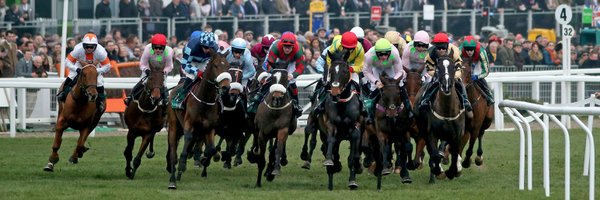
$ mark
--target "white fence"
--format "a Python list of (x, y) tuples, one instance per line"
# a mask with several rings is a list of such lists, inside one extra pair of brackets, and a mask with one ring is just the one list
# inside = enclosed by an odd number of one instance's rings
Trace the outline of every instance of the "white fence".
[[(583, 175), (589, 177), (589, 200), (595, 199), (595, 150), (594, 139), (592, 133), (594, 115), (600, 115), (600, 107), (593, 107), (596, 105), (600, 105), (600, 101), (593, 96), (582, 101), (566, 105), (541, 105), (523, 102), (507, 100), (500, 102), (499, 106), (503, 108), (508, 117), (512, 120), (519, 129), (520, 137), (520, 154), (519, 177), (519, 189), (524, 191), (525, 181), (525, 166), (527, 163), (527, 172), (528, 190), (532, 190), (532, 156), (532, 142), (530, 122), (535, 121), (539, 123), (543, 128), (543, 183), (546, 197), (550, 197), (550, 172), (549, 149), (549, 119), (556, 123), (563, 131), (565, 140), (565, 199), (570, 199), (570, 147), (569, 132), (565, 125), (557, 119), (556, 115), (567, 115), (577, 123), (587, 134), (585, 150)], [(587, 126), (575, 115), (588, 115), (588, 124)], [(526, 119), (518, 110), (524, 110), (530, 115)], [(523, 124), (526, 128), (526, 137), (524, 134)], [(544, 117), (543, 122), (540, 118), (541, 114)], [(584, 107), (587, 103), (590, 107)], [(527, 154), (527, 161), (524, 160)]]

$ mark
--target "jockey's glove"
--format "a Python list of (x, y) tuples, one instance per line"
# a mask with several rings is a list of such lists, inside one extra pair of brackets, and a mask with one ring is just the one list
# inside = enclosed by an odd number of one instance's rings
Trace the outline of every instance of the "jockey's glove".
[(144, 72), (147, 76), (150, 75), (151, 71), (150, 69), (145, 69)]
[(475, 81), (479, 79), (478, 75), (472, 75), (471, 78), (474, 82)]

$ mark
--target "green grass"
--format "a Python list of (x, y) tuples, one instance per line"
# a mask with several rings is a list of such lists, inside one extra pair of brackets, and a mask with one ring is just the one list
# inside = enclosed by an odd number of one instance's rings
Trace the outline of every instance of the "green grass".
[[(250, 165), (244, 157), (244, 165), (228, 170), (222, 169), (222, 162), (210, 164), (207, 178), (200, 178), (200, 169), (191, 167), (191, 161), (176, 190), (168, 190), (168, 175), (165, 169), (166, 136), (163, 132), (156, 137), (156, 157), (152, 159), (143, 158), (141, 167), (136, 175), (135, 180), (130, 180), (124, 176), (124, 159), (122, 152), (126, 143), (125, 136), (102, 136), (88, 139), (88, 144), (91, 148), (76, 166), (66, 162), (75, 147), (76, 136), (65, 136), (60, 153), (60, 162), (56, 165), (55, 172), (49, 173), (42, 170), (46, 163), (51, 150), (52, 137), (40, 137), (20, 136), (16, 138), (0, 137), (0, 198), (5, 199), (190, 199), (280, 199), (288, 198), (307, 199), (463, 199), (564, 199), (564, 139), (561, 131), (551, 131), (551, 198), (545, 198), (542, 184), (542, 141), (541, 132), (537, 131), (534, 135), (534, 162), (533, 191), (518, 191), (518, 172), (519, 136), (517, 132), (488, 132), (485, 137), (485, 161), (483, 166), (474, 166), (464, 170), (462, 176), (453, 180), (439, 180), (433, 185), (428, 183), (429, 168), (411, 172), (413, 184), (401, 184), (399, 175), (390, 175), (383, 178), (383, 191), (376, 191), (376, 178), (366, 173), (358, 175), (359, 190), (353, 191), (347, 189), (348, 170), (343, 159), (344, 167), (341, 173), (335, 174), (334, 192), (327, 191), (327, 178), (325, 170), (322, 165), (323, 155), (315, 153), (311, 171), (302, 169), (299, 157), (303, 136), (297, 133), (291, 136), (288, 141), (288, 156), (290, 163), (282, 169), (282, 174), (272, 182), (267, 182), (263, 177), (263, 188), (254, 188), (257, 170), (255, 165)], [(571, 199), (588, 199), (588, 177), (582, 176), (585, 135), (581, 130), (574, 130), (571, 134)], [(348, 142), (344, 142), (342, 157), (346, 158)]]

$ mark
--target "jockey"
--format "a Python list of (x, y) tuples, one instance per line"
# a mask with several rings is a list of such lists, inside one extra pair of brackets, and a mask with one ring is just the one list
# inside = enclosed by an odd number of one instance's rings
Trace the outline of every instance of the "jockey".
[(357, 27), (354, 27), (349, 31), (355, 33), (358, 39), (358, 42), (361, 43), (362, 47), (367, 51), (372, 48), (372, 44), (367, 40), (364, 39), (364, 31), (361, 27), (355, 26)]
[(256, 59), (256, 65), (257, 67), (259, 63), (262, 63), (260, 61), (266, 57), (270, 48), (272, 43), (276, 40), (272, 35), (268, 34), (264, 36), (263, 35), (261, 42), (254, 45), (250, 51), (253, 58)]
[(488, 105), (494, 104), (493, 95), (485, 79), (489, 73), (489, 65), (486, 50), (482, 49), (480, 43), (475, 40), (473, 36), (466, 36), (461, 46), (461, 56), (464, 58), (469, 58), (472, 62), (472, 72), (471, 79), (484, 91)]
[[(428, 53), (428, 49), (430, 45), (430, 38), (428, 33), (424, 31), (418, 31), (415, 35), (414, 40), (405, 45), (402, 56), (403, 63), (403, 67), (410, 70), (419, 68), (425, 65), (425, 60)], [(423, 70), (422, 75), (423, 79), (422, 80), (426, 83), (430, 82), (432, 78), (427, 72), (426, 70)]]
[[(364, 75), (368, 80), (370, 84), (371, 95), (370, 95), (364, 99), (365, 104), (364, 108), (366, 109), (368, 116), (367, 123), (372, 123), (374, 118), (375, 103), (378, 89), (385, 87), (380, 80), (380, 75), (385, 74), (389, 77), (395, 79), (406, 79), (406, 74), (402, 67), (402, 62), (397, 48), (386, 39), (382, 38), (375, 43), (375, 47), (370, 49), (365, 55), (365, 59), (363, 71)], [(410, 105), (406, 91), (403, 86), (405, 80), (401, 80), (399, 85), (401, 88), (401, 92), (400, 96), (403, 101), (406, 108)]]
[(235, 63), (239, 64), (242, 68), (243, 72), (243, 76), (241, 82), (241, 84), (245, 87), (249, 79), (253, 79), (256, 73), (256, 69), (254, 68), (252, 59), (250, 51), (245, 47), (247, 47), (247, 43), (244, 39), (240, 38), (236, 38), (231, 42), (231, 46), (225, 51), (231, 52), (226, 56), (227, 61), (231, 64)]
[(389, 31), (385, 34), (384, 38), (388, 40), (392, 45), (396, 47), (399, 52), (403, 52), (404, 46), (406, 45), (406, 41), (402, 38), (399, 32), (395, 31)]
[[(174, 53), (171, 47), (167, 46), (166, 36), (162, 34), (154, 34), (151, 39), (151, 43), (146, 45), (140, 59), (140, 68), (142, 72), (141, 76), (141, 80), (132, 88), (131, 94), (124, 99), (124, 102), (127, 106), (133, 98), (138, 95), (151, 72), (151, 70), (149, 67), (149, 61), (155, 61), (159, 63), (163, 66), (163, 71), (165, 76), (170, 73), (173, 68), (173, 55)], [(162, 90), (163, 106), (165, 106), (168, 95), (165, 93), (168, 91), (164, 89)], [(166, 77), (164, 86), (166, 86)]]
[[(302, 116), (302, 109), (299, 104), (297, 87), (294, 79), (304, 71), (303, 59), (304, 61), (303, 47), (298, 43), (295, 35), (290, 32), (286, 32), (281, 37), (281, 39), (276, 41), (271, 45), (270, 50), (265, 61), (266, 65), (265, 71), (271, 71), (272, 65), (280, 61), (286, 61), (290, 62), (288, 65), (288, 79), (290, 80), (288, 88), (293, 99), (294, 112), (295, 118)], [(266, 93), (263, 91), (254, 97), (249, 103), (249, 112), (255, 112), (262, 98)], [(261, 80), (259, 75), (259, 81)]]
[(191, 37), (184, 50), (183, 60), (181, 58), (181, 67), (185, 77), (180, 82), (180, 84), (183, 80), (183, 85), (176, 92), (176, 96), (172, 100), (172, 107), (176, 109), (184, 109), (182, 104), (186, 94), (189, 92), (190, 87), (197, 77), (202, 77), (202, 74), (211, 57), (209, 52), (212, 50), (217, 52), (219, 47), (218, 46), (215, 35), (211, 32), (202, 32), (199, 34), (192, 34), (196, 37)]
[[(331, 58), (329, 58), (329, 53), (334, 54), (338, 52), (342, 52), (347, 59), (347, 63), (350, 65), (350, 69), (352, 81), (351, 82), (355, 90), (360, 90), (359, 84), (360, 82), (358, 73), (362, 71), (363, 66), (364, 62), (364, 50), (358, 40), (355, 34), (351, 32), (345, 32), (341, 37), (337, 36), (333, 39), (332, 45), (326, 48), (318, 59), (316, 64), (316, 68), (318, 72), (323, 74), (322, 81), (318, 83), (311, 98), (312, 103), (316, 98), (325, 94), (325, 86), (328, 80), (326, 80), (328, 71), (324, 67), (327, 62), (327, 66), (329, 66), (331, 62)], [(317, 106), (315, 108), (316, 113), (320, 113), (325, 109), (321, 106), (323, 102), (317, 102)]]
[(74, 80), (80, 72), (82, 67), (81, 63), (96, 64), (98, 74), (97, 81), (97, 90), (99, 94), (97, 100), (99, 111), (103, 111), (105, 106), (104, 101), (106, 97), (104, 90), (103, 74), (109, 72), (111, 67), (110, 62), (107, 56), (107, 52), (104, 47), (98, 44), (97, 36), (93, 33), (88, 33), (82, 38), (82, 42), (76, 45), (66, 58), (66, 64), (69, 69), (69, 74), (64, 83), (61, 91), (57, 95), (60, 101), (65, 101), (67, 95), (75, 84)]
[[(434, 75), (437, 63), (437, 58), (444, 55), (448, 56), (454, 61), (456, 70), (455, 76), (454, 78), (459, 80), (455, 81), (456, 89), (462, 101), (464, 107), (467, 111), (467, 117), (472, 119), (472, 108), (467, 96), (465, 88), (460, 80), (461, 75), (462, 71), (462, 60), (460, 56), (460, 50), (454, 45), (449, 43), (449, 39), (447, 34), (442, 32), (435, 35), (432, 42), (434, 47), (426, 57), (426, 64), (427, 72), (430, 76)], [(437, 91), (437, 80), (435, 80), (425, 85), (425, 91), (420, 101), (419, 106), (419, 112), (428, 108), (430, 103), (430, 99), (433, 93)]]

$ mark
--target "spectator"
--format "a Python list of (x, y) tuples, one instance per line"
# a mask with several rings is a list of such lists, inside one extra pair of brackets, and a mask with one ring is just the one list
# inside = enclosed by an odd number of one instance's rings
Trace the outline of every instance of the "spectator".
[[(46, 72), (50, 71), (52, 66), (53, 66), (54, 62), (53, 58), (51, 57), (46, 53), (42, 52), (38, 50), (39, 51), (38, 56), (41, 57), (42, 61), (42, 66), (45, 72)], [(34, 60), (35, 62), (35, 58), (34, 56)]]
[(28, 2), (28, 0), (21, 0), (21, 3), (19, 7), (19, 11), (22, 15), (22, 16), (25, 21), (29, 21), (34, 19), (34, 15), (32, 7)]
[(34, 76), (34, 75), (38, 76), (33, 72), (32, 64), (33, 66), (32, 60), (33, 52), (31, 51), (25, 51), (24, 54), (23, 58), (19, 59), (19, 60), (16, 66), (16, 77), (26, 77), (30, 78)]
[(309, 50), (311, 50), (314, 55), (317, 51), (320, 52), (321, 52), (323, 48), (321, 48), (325, 45), (322, 45), (319, 39), (316, 38), (311, 41)]
[(320, 45), (320, 49), (324, 49), (325, 48), (325, 44), (329, 41), (326, 40), (328, 40), (327, 35), (327, 31), (323, 28), (321, 28), (317, 30), (317, 39), (319, 40), (321, 47)]
[(293, 7), (294, 7), (293, 10), (295, 14), (299, 14), (301, 18), (302, 17), (307, 17), (309, 14), (309, 10), (310, 0), (296, 0)]
[(163, 16), (162, 13), (163, 8), (163, 4), (162, 0), (149, 0), (150, 10), (150, 16), (157, 17)]
[(261, 8), (263, 12), (263, 14), (268, 14), (266, 15), (273, 14), (278, 14), (276, 9), (274, 0), (262, 0), (261, 3)]
[(121, 0), (119, 3), (119, 15), (117, 15), (121, 18), (129, 18), (138, 17), (138, 12), (135, 3), (130, 0)]
[(257, 0), (249, 0), (245, 2), (244, 5), (245, 16), (254, 18), (255, 17), (260, 14), (260, 8), (258, 4)]
[[(327, 12), (329, 13), (333, 13), (335, 17), (336, 16), (345, 16), (345, 7), (344, 9), (345, 4), (345, 0), (327, 0)], [(383, 5), (382, 7), (384, 7)]]
[(582, 64), (589, 59), (589, 55), (588, 57), (589, 53), (585, 51), (583, 52), (582, 52), (580, 57), (577, 62), (578, 65), (580, 66), (584, 65)]
[(570, 62), (574, 65), (577, 65), (578, 63), (578, 56), (577, 56), (578, 54), (576, 50), (572, 50), (570, 53), (570, 57), (572, 62)]
[(522, 71), (523, 70), (523, 66), (525, 63), (525, 61), (523, 57), (521, 57), (522, 47), (521, 43), (519, 41), (515, 41), (513, 45), (513, 49), (514, 65), (518, 71)]
[(539, 65), (543, 64), (543, 54), (542, 54), (540, 46), (536, 43), (532, 43), (531, 49), (528, 54), (529, 56), (529, 63), (527, 63), (525, 64), (532, 65)]
[(139, 46), (139, 40), (137, 36), (132, 34), (130, 34), (127, 39), (126, 42), (127, 51), (129, 55), (129, 59), (133, 59), (135, 57), (133, 53), (134, 48)]
[(239, 30), (236, 30), (234, 35), (234, 39), (237, 38), (243, 38), (244, 36), (244, 31), (241, 29), (237, 29)]
[(291, 9), (288, 0), (275, 0), (275, 7), (277, 11), (277, 13), (275, 14), (290, 15), (291, 13)]
[(494, 67), (497, 62), (497, 53), (499, 44), (498, 42), (494, 40), (490, 40), (488, 47), (486, 50), (488, 58), (490, 68)]
[(6, 4), (6, 0), (0, 0), (0, 19), (5, 19), (5, 15), (10, 9)]
[[(172, 0), (172, 2), (167, 5), (163, 10), (163, 16), (171, 18), (180, 18), (182, 17), (186, 19), (190, 19), (190, 17), (189, 6), (183, 3), (182, 4), (180, 0)], [(189, 37), (189, 28), (190, 28), (189, 24), (183, 24), (181, 23), (176, 25), (176, 30), (178, 30), (175, 35), (179, 38), (187, 38), (188, 35)]]
[(4, 21), (9, 22), (13, 22), (12, 26), (17, 26), (24, 22), (24, 20), (21, 14), (17, 5), (15, 4), (13, 4), (10, 8), (5, 15)]
[(243, 4), (243, 0), (233, 0), (233, 4), (230, 7), (230, 9), (228, 15), (239, 18), (243, 18), (245, 14), (245, 12)]
[(211, 7), (209, 2), (207, 1), (209, 0), (192, 0), (190, 4), (190, 8), (192, 12), (191, 15), (192, 18), (196, 18), (199, 19), (210, 15)]
[(112, 17), (111, 10), (109, 4), (110, 4), (110, 0), (102, 0), (101, 2), (96, 5), (95, 14), (95, 18), (97, 19), (106, 18), (110, 18)]
[(314, 64), (312, 61), (312, 52), (310, 51), (304, 51), (304, 64), (305, 68), (304, 69), (303, 74), (316, 74), (317, 72), (317, 71), (313, 64)]
[(106, 42), (106, 44), (105, 48), (107, 52), (107, 57), (112, 61), (117, 61), (118, 59), (118, 50), (116, 45), (114, 41), (110, 40)]
[(588, 68), (599, 68), (600, 66), (600, 62), (598, 58), (598, 51), (594, 50), (589, 55), (589, 59), (585, 60), (579, 68), (583, 69)]
[(498, 49), (498, 53), (497, 64), (505, 66), (513, 66), (516, 59), (514, 58), (515, 53), (513, 49), (514, 39), (513, 37), (508, 37), (504, 40), (504, 44), (500, 47)]
[(244, 39), (246, 40), (249, 45), (248, 49), (249, 48), (250, 48), (256, 44), (257, 42), (258, 41), (254, 40), (254, 33), (251, 31), (246, 31), (244, 34)]
[(138, 46), (136, 46), (133, 50), (133, 55), (134, 57), (130, 60), (133, 61), (139, 61), (141, 57), (142, 53), (142, 51), (140, 47)]
[(46, 68), (45, 70), (43, 64), (43, 57), (41, 56), (34, 56), (33, 58), (32, 71), (31, 76), (34, 78), (46, 78), (48, 77)]

